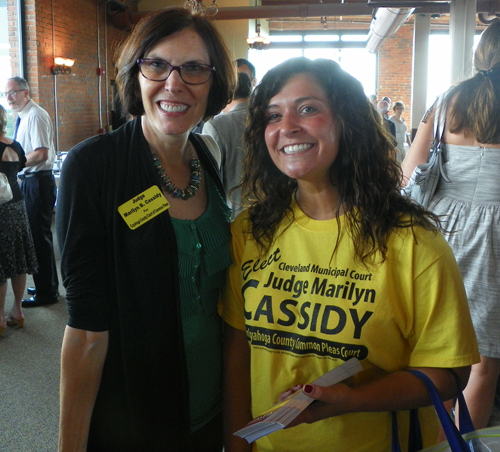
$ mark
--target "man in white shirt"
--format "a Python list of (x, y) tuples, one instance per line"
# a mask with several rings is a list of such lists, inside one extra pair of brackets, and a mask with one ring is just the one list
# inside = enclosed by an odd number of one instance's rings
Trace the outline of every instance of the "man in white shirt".
[(19, 175), (21, 181), (21, 187), (24, 197), (39, 267), (39, 272), (33, 276), (35, 284), (34, 295), (22, 301), (22, 307), (34, 307), (56, 303), (58, 299), (58, 281), (51, 228), (53, 213), (56, 197), (56, 185), (52, 170), (55, 159), (54, 133), (51, 119), (45, 110), (31, 100), (28, 83), (22, 77), (14, 77), (7, 80), (5, 87), (5, 93), (9, 106), (13, 111), (19, 113), (14, 138), (20, 143), (25, 152), (27, 160), (26, 167)]
[(216, 116), (204, 124), (202, 133), (212, 136), (220, 149), (222, 158), (221, 166), (223, 179), (223, 183), (226, 194), (226, 200), (229, 207), (232, 208), (232, 219), (234, 219), (243, 208), (241, 200), (241, 188), (239, 186), (243, 169), (242, 166), (244, 156), (243, 139), (248, 111), (248, 103), (252, 90), (251, 81), (246, 73), (238, 71), (238, 82), (232, 102), (229, 105), (229, 110)]

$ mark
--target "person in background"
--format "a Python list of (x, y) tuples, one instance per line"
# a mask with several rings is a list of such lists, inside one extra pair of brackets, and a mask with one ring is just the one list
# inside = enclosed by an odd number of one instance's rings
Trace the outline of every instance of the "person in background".
[[(17, 181), (17, 173), (24, 168), (26, 157), (19, 143), (6, 136), (7, 114), (4, 108), (0, 104), (0, 173), (4, 173), (7, 177), (14, 197), (9, 201), (0, 205), (0, 336), (8, 325), (23, 328), (25, 320), (23, 315), (21, 302), (26, 284), (26, 274), (36, 272), (37, 268), (36, 256), (30, 230), (25, 206), (21, 190)], [(5, 314), (5, 305), (8, 279), (10, 278), (14, 295), (14, 302), (8, 314)]]
[(390, 108), (390, 105), (387, 101), (383, 100), (377, 103), (377, 110), (380, 114), (382, 116), (384, 125), (387, 130), (392, 136), (396, 137), (396, 129), (394, 124), (389, 121), (389, 119), (388, 112)]
[(397, 101), (393, 107), (394, 115), (388, 119), (395, 124), (396, 136), (396, 147), (398, 151), (397, 160), (400, 164), (403, 161), (406, 153), (405, 150), (405, 144), (410, 145), (409, 139), (407, 133), (408, 128), (402, 115), (405, 107), (403, 102)]
[(378, 98), (376, 94), (372, 94), (368, 96), (368, 99), (372, 105), (376, 108), (377, 108), (378, 100)]
[[(256, 75), (255, 67), (252, 63), (247, 60), (243, 58), (236, 59), (237, 72), (239, 73), (241, 72), (246, 74), (249, 78), (251, 85), (251, 91), (255, 87), (256, 81), (255, 75)], [(227, 113), (231, 111), (233, 107), (233, 103), (232, 101), (223, 109), (222, 113)], [(234, 96), (233, 99), (234, 101)]]
[(381, 100), (383, 101), (378, 102), (376, 109), (380, 114), (382, 118), (383, 125), (389, 135), (391, 139), (392, 144), (391, 155), (396, 161), (398, 160), (397, 156), (396, 141), (396, 128), (395, 124), (388, 119), (388, 112), (390, 107), (390, 103), (385, 100)]
[(58, 292), (59, 284), (53, 245), (52, 223), (57, 190), (52, 169), (55, 159), (54, 136), (52, 122), (48, 113), (30, 98), (30, 91), (28, 83), (21, 77), (8, 78), (5, 88), (8, 104), (12, 111), (19, 113), (14, 138), (19, 142), (26, 155), (26, 162), (25, 167), (19, 175), (21, 182), (21, 188), (25, 203), (39, 267), (39, 271), (32, 276), (36, 287), (29, 292), (34, 296), (22, 300), (22, 306), (27, 308), (53, 304), (58, 302)]
[(382, 99), (382, 101), (384, 101), (388, 103), (388, 108), (389, 106), (388, 110), (390, 110), (392, 103), (392, 101), (390, 97), (386, 96), (385, 95)]
[(500, 20), (496, 18), (482, 34), (474, 55), (475, 76), (453, 87), (446, 93), (442, 104), (432, 106), (423, 118), (409, 152), (402, 165), (405, 179), (409, 178), (416, 166), (427, 161), (433, 136), (434, 115), (439, 114), (445, 116), (445, 128), (443, 138), (445, 145), (443, 149), (444, 171), (451, 182), (447, 183), (441, 178), (429, 207), (430, 211), (441, 217), (448, 232), (445, 237), (453, 250), (463, 276), (472, 318), (478, 339), (481, 362), (472, 366), (472, 372), (464, 394), (474, 424), (477, 429), (486, 427), (491, 416), (500, 370), (500, 291), (499, 274), (500, 236), (500, 188), (498, 182), (498, 174), (500, 167)]
[(257, 81), (256, 76), (256, 69), (254, 65), (248, 60), (244, 58), (239, 58), (236, 60), (237, 68), (238, 72), (244, 72), (249, 76), (252, 88), (256, 87), (255, 86)]
[[(407, 441), (409, 409), (418, 407), (425, 447), (437, 442), (439, 424), (424, 384), (406, 369), (419, 369), (432, 379), (443, 399), (450, 399), (457, 394), (456, 375), (462, 388), (467, 382), (471, 364), (477, 362), (479, 355), (461, 276), (451, 250), (439, 231), (438, 218), (400, 195), (401, 167), (389, 156), (391, 145), (376, 112), (367, 100), (362, 85), (332, 60), (293, 58), (270, 70), (252, 93), (245, 136), (246, 146), (243, 198), (250, 204), (232, 224), (232, 263), (220, 310), (226, 323), (225, 360), (225, 452), (247, 451), (328, 452), (390, 451), (391, 411), (398, 411), (401, 441)], [(294, 422), (295, 427), (275, 432), (256, 441), (253, 447), (232, 433), (274, 405), (280, 394), (284, 397), (352, 357), (357, 357), (365, 370), (347, 382), (323, 388), (308, 384), (301, 389), (316, 400)]]
[(232, 208), (232, 219), (234, 219), (241, 210), (241, 187), (239, 187), (241, 182), (243, 155), (244, 155), (243, 140), (243, 134), (245, 129), (248, 112), (248, 103), (252, 90), (251, 82), (248, 76), (245, 72), (238, 72), (238, 83), (231, 104), (231, 111), (218, 115), (204, 124), (203, 133), (212, 136), (220, 150), (222, 158), (222, 168), (223, 182), (226, 194), (226, 199), (228, 206)]
[(111, 133), (96, 136), (78, 145), (69, 152), (62, 170), (56, 224), (62, 255), (61, 268), (68, 306), (68, 323), (64, 335), (61, 359), (61, 400), (59, 452), (81, 450), (114, 452), (145, 451), (222, 452), (221, 395), (222, 357), (222, 321), (217, 312), (217, 304), (230, 260), (230, 215), (219, 174), (220, 155), (213, 158), (207, 147), (216, 144), (208, 137), (202, 138), (191, 133), (194, 126), (218, 113), (227, 104), (234, 89), (236, 73), (231, 56), (221, 37), (209, 20), (186, 9), (170, 7), (147, 14), (133, 29), (117, 55), (117, 84), (124, 110), (136, 118)]

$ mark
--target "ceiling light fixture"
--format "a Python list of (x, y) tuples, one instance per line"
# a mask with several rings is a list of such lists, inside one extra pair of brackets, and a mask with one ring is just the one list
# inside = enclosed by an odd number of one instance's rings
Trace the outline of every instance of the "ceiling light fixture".
[(194, 13), (199, 13), (208, 16), (215, 16), (218, 12), (219, 9), (216, 0), (212, 0), (211, 4), (207, 7), (205, 7), (203, 0), (186, 0), (183, 6), (187, 9), (190, 9)]
[(265, 38), (260, 35), (261, 27), (260, 21), (256, 21), (256, 36), (247, 38), (247, 42), (249, 46), (250, 49), (259, 50), (266, 50), (269, 46), (271, 41), (267, 38)]

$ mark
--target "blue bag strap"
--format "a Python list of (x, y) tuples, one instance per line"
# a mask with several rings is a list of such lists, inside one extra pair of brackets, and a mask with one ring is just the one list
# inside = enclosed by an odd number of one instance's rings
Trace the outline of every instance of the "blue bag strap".
[[(410, 412), (410, 422), (408, 444), (408, 452), (415, 452), (420, 451), (423, 447), (421, 432), (418, 417), (418, 410), (413, 408)], [(392, 431), (391, 452), (401, 452), (399, 437), (399, 431), (398, 427), (397, 412), (391, 412), (392, 424)]]
[(453, 369), (449, 368), (448, 370), (454, 377), (457, 389), (457, 399), (459, 410), (459, 420), (458, 424), (460, 433), (463, 434), (471, 432), (475, 430), (465, 399), (462, 392), (460, 388), (460, 381), (458, 376)]
[(470, 452), (471, 450), (462, 437), (458, 429), (455, 425), (445, 408), (433, 383), (428, 376), (419, 371), (413, 370), (407, 370), (420, 379), (425, 384), (445, 434), (452, 452)]
[(399, 438), (399, 433), (397, 417), (397, 413), (394, 411), (391, 412), (392, 426), (391, 433), (392, 437), (391, 448), (391, 452), (401, 452), (401, 450)]
[(418, 409), (411, 409), (410, 412), (410, 423), (409, 442), (409, 446), (408, 448), (409, 452), (416, 452), (422, 450), (423, 448), (422, 436), (420, 426), (418, 415)]

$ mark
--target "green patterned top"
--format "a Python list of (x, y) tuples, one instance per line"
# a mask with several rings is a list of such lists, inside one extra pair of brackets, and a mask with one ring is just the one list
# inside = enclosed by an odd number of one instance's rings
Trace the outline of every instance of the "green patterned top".
[(230, 211), (211, 178), (207, 175), (208, 204), (205, 212), (197, 220), (181, 220), (172, 218), (177, 242), (179, 257), (180, 289), (182, 322), (189, 381), (191, 426), (191, 431), (194, 432), (210, 421), (221, 410), (222, 368), (222, 321), (217, 312), (219, 292), (224, 283), (227, 269), (231, 263), (229, 246), (230, 240), (230, 231), (229, 227)]

